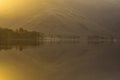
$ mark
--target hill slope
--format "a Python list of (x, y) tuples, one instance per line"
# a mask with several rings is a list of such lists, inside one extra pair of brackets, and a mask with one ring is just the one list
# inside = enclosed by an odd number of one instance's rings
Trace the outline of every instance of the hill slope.
[[(108, 9), (113, 6), (116, 7), (117, 3), (114, 2), (116, 1), (112, 1), (104, 0), (105, 1), (97, 0), (91, 0), (91, 2), (88, 0), (62, 0), (58, 1), (54, 0), (40, 0), (43, 2), (40, 2), (36, 3), (37, 8), (34, 8), (33, 12), (28, 12), (28, 15), (24, 15), (24, 16), (18, 19), (10, 19), (6, 20), (6, 24), (2, 25), (7, 27), (14, 28), (23, 27), (31, 30), (35, 30), (46, 33), (61, 34), (82, 34), (99, 33), (109, 33), (109, 27), (103, 26), (99, 26), (98, 23), (106, 23), (107, 25), (106, 19), (107, 21), (109, 16), (106, 17), (106, 14), (109, 12), (112, 12), (110, 16), (114, 13)], [(111, 22), (109, 25), (112, 24)], [(29, 7), (32, 8), (32, 6)], [(0, 21), (1, 23), (1, 18)], [(106, 12), (107, 10), (108, 12)], [(27, 14), (27, 11), (26, 12)], [(106, 28), (108, 29), (105, 29)]]

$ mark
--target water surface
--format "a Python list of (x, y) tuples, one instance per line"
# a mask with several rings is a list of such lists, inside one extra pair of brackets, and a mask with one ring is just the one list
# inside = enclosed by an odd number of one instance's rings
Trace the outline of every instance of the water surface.
[(120, 78), (119, 73), (120, 75), (120, 62), (119, 64), (120, 59), (119, 56), (120, 48), (119, 50), (120, 45), (116, 43), (92, 43), (84, 42), (86, 43), (81, 42), (77, 43), (73, 42), (49, 42), (50, 43), (46, 42), (48, 43), (43, 43), (38, 46), (38, 45), (35, 46), (31, 45), (15, 46), (15, 44), (12, 48), (10, 44), (8, 49), (8, 45), (5, 46), (1, 45), (0, 56), (0, 74), (1, 78), (0, 79), (7, 80), (119, 80)]

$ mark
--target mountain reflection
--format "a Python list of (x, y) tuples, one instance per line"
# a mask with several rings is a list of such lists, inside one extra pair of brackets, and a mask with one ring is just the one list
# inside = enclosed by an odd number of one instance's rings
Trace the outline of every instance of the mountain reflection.
[[(119, 64), (119, 46), (120, 46), (117, 42), (117, 44), (111, 40), (98, 38), (93, 38), (89, 39), (87, 35), (84, 37), (88, 39), (82, 40), (82, 38), (78, 40), (69, 40), (63, 39), (60, 41), (54, 41), (56, 40), (51, 41), (27, 39), (19, 40), (18, 39), (14, 40), (8, 40), (10, 39), (4, 40), (0, 40), (0, 72), (3, 80), (8, 80), (5, 78), (8, 78), (10, 74), (10, 80), (82, 80), (99, 80), (100, 76), (102, 79), (100, 80), (103, 80), (105, 75), (106, 77), (107, 78), (109, 78), (109, 76), (106, 76), (106, 74), (108, 75), (112, 75), (114, 76), (110, 76), (111, 80), (119, 80), (117, 79), (113, 79), (116, 77), (120, 77), (114, 74), (118, 74), (120, 65)], [(7, 73), (6, 70), (10, 71), (10, 73)]]
[(41, 44), (38, 43), (42, 43), (43, 39), (43, 34), (39, 32), (33, 31), (24, 30), (23, 28), (20, 28), (15, 31), (16, 30), (12, 30), (7, 28), (0, 28), (0, 50), (6, 50), (14, 48), (12, 47), (17, 47), (15, 48), (20, 50), (20, 51), (27, 47), (31, 47), (29, 46), (34, 47), (35, 47)]

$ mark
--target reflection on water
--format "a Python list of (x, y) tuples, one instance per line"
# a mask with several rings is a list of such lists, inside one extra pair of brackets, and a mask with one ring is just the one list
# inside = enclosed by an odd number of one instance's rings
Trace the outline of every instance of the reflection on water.
[(54, 42), (44, 42), (40, 43), (36, 42), (20, 41), (16, 42), (1, 44), (0, 47), (0, 80), (119, 80), (120, 78), (119, 76), (120, 72), (120, 65), (119, 60), (120, 62), (119, 56), (120, 56), (119, 52), (120, 52), (119, 48), (120, 46), (118, 43), (109, 42), (102, 43), (104, 42), (87, 42), (89, 41), (83, 42)]
[(6, 50), (14, 48), (16, 48), (16, 50), (18, 50), (22, 51), (24, 49), (28, 47), (28, 48), (31, 47), (36, 47), (43, 44), (43, 41), (39, 41), (35, 40), (34, 41), (30, 40), (18, 40), (6, 41), (7, 40), (1, 42), (0, 40), (0, 50)]

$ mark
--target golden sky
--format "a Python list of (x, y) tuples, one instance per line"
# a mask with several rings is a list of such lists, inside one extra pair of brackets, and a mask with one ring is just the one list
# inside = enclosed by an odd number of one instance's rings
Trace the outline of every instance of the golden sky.
[(26, 17), (31, 17), (35, 14), (37, 13), (37, 15), (39, 11), (40, 12), (44, 11), (47, 6), (43, 6), (46, 5), (47, 0), (0, 0), (0, 28), (1, 26), (3, 27), (7, 27), (7, 28), (12, 25), (17, 24), (24, 24), (20, 22), (25, 20), (22, 20), (28, 18)]
[[(48, 28), (49, 27), (58, 25), (59, 28), (62, 25), (67, 26), (63, 24), (66, 23), (70, 28), (72, 24), (77, 25), (81, 18), (80, 16), (82, 16), (95, 23), (104, 26), (104, 27), (114, 25), (111, 27), (118, 26), (120, 19), (119, 21), (119, 17), (120, 9), (119, 11), (120, 5), (119, 7), (120, 0), (0, 0), (0, 27), (11, 28), (17, 28), (19, 25), (25, 25), (24, 28), (25, 27), (37, 30), (41, 30), (43, 31), (43, 28), (48, 25), (47, 29), (49, 30), (52, 28), (49, 29)], [(60, 21), (62, 22), (58, 21), (56, 20), (62, 20)], [(71, 18), (72, 18), (72, 20), (68, 19)], [(29, 24), (29, 25), (26, 25), (24, 24)], [(39, 26), (43, 26), (43, 27), (39, 27)], [(29, 22), (30, 23), (32, 24), (30, 25)], [(46, 28), (45, 28), (44, 30), (46, 30)], [(114, 18), (114, 22), (113, 20)], [(56, 24), (55, 22), (56, 21)], [(72, 23), (73, 22), (75, 23)], [(41, 29), (38, 29), (39, 28)]]
[(0, 0), (0, 15), (3, 17), (14, 17), (24, 15), (29, 12), (30, 14), (30, 12), (36, 10), (34, 9), (38, 7), (35, 5), (39, 2), (38, 1), (40, 2), (42, 0), (37, 0), (39, 1), (35, 0)]
[(25, 3), (23, 5), (23, 1), (21, 0), (22, 1), (18, 0), (20, 1), (12, 0), (0, 0), (0, 15), (5, 16), (10, 16), (17, 15), (13, 13), (17, 13), (18, 14), (20, 10), (24, 5)]

